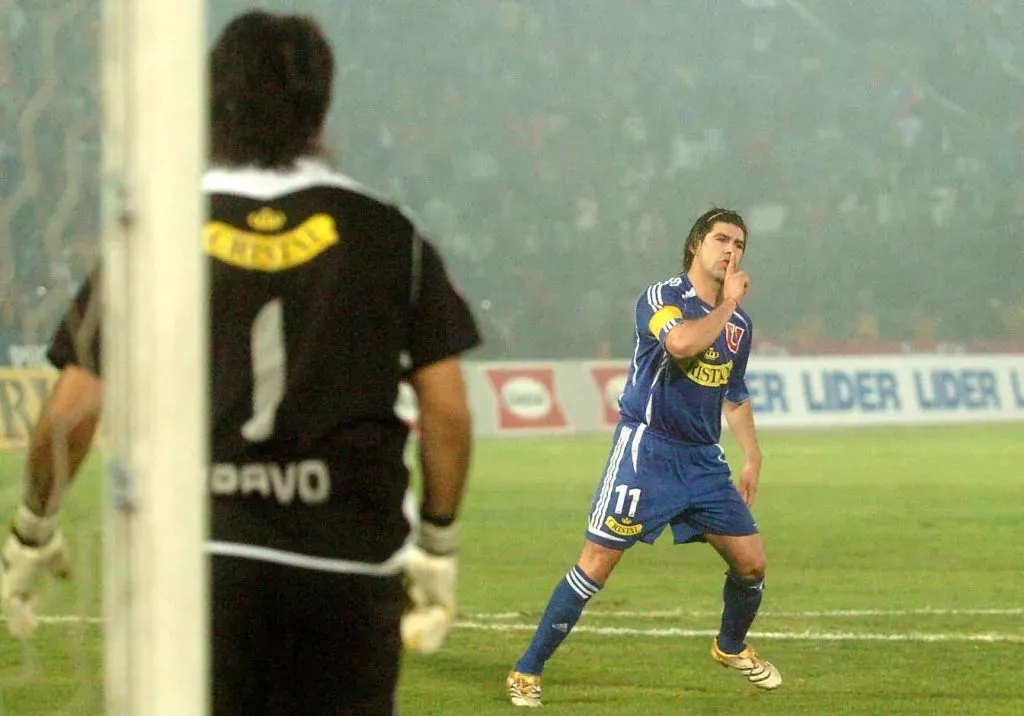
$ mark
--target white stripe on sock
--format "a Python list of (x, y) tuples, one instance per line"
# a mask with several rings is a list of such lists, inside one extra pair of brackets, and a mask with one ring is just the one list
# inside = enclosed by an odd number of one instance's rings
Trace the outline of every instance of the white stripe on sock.
[(575, 567), (566, 574), (566, 580), (570, 587), (582, 598), (587, 600), (597, 593), (598, 589), (585, 580), (581, 575), (577, 573), (577, 569)]

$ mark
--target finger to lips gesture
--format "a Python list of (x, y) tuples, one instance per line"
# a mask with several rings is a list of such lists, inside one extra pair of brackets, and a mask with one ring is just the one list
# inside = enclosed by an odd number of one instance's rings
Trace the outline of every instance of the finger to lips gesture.
[(743, 271), (738, 269), (739, 254), (738, 250), (731, 252), (726, 270), (723, 291), (724, 297), (733, 299), (738, 302), (742, 300), (748, 290), (750, 281), (748, 275)]

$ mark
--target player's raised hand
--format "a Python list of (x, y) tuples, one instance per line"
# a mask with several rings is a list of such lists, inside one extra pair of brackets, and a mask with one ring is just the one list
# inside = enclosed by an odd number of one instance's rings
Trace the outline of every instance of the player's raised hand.
[(750, 282), (749, 276), (743, 271), (738, 268), (739, 258), (739, 251), (731, 251), (723, 283), (723, 298), (735, 300), (739, 304), (746, 294), (749, 288)]

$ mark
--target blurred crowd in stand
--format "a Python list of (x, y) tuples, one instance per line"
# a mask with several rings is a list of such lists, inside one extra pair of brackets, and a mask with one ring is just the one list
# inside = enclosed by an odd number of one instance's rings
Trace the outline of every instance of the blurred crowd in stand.
[[(289, 4), (318, 17), (333, 41), (338, 58), (336, 96), (326, 143), (340, 169), (408, 207), (439, 243), (458, 282), (485, 327), (487, 342), (476, 357), (502, 359), (625, 357), (632, 350), (632, 307), (645, 285), (679, 271), (680, 246), (695, 216), (715, 204), (739, 209), (752, 227), (746, 264), (755, 286), (747, 302), (760, 349), (792, 352), (864, 347), (959, 350), (966, 346), (1024, 346), (1024, 3), (1014, 0), (885, 2), (741, 0), (597, 0), (593, 2), (404, 0), (356, 3), (318, 0)], [(0, 12), (9, 41), (0, 58), (0, 349), (44, 341), (74, 288), (98, 253), (100, 143), (97, 0), (10, 0)], [(209, 20), (214, 31), (245, 2), (213, 0)]]

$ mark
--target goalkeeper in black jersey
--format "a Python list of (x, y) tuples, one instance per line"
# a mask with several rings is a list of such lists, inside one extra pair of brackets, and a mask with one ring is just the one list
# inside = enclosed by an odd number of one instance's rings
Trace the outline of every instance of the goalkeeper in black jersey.
[[(400, 210), (327, 164), (319, 144), (333, 84), (333, 55), (319, 27), (308, 18), (249, 12), (229, 23), (211, 52), (211, 166), (202, 179), (210, 213), (197, 245), (209, 256), (210, 500), (212, 699), (215, 716), (393, 714), (402, 638), (400, 622), (407, 603), (404, 578), (417, 607), (404, 624), (407, 643), (435, 649), (452, 621), (455, 595), (456, 520), (465, 482), (472, 437), (459, 356), (480, 340), (468, 307), (449, 281), (438, 252)], [(99, 416), (102, 396), (99, 311), (100, 271), (88, 278), (52, 341), (48, 358), (62, 372), (31, 438), (23, 500), (3, 549), (2, 606), (11, 633), (27, 637), (36, 624), (30, 601), (40, 575), (67, 573), (66, 549), (60, 531), (61, 471), (73, 477), (89, 447)], [(403, 457), (409, 429), (393, 410), (402, 380), (410, 382), (419, 400), (419, 456), (424, 479), (422, 502), (408, 497), (409, 475)]]

